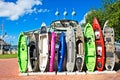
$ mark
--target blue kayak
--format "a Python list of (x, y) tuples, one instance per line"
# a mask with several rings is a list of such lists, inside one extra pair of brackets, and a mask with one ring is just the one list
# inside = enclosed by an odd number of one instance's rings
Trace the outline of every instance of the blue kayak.
[(66, 47), (65, 34), (63, 31), (60, 36), (59, 46), (58, 53), (58, 71), (61, 72), (62, 71), (62, 67), (64, 62), (64, 59), (66, 51)]

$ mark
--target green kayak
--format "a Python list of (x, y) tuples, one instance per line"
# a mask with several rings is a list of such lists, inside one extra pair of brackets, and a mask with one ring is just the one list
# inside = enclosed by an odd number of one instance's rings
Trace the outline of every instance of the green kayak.
[(95, 67), (96, 61), (96, 50), (95, 41), (95, 37), (93, 29), (91, 25), (91, 24), (88, 23), (85, 27), (84, 31), (85, 45), (85, 61), (87, 69), (89, 72), (93, 72)]
[(28, 54), (27, 43), (27, 39), (23, 32), (21, 33), (20, 34), (20, 35), (18, 39), (18, 63), (20, 72), (24, 73), (25, 72), (27, 71), (28, 61)]

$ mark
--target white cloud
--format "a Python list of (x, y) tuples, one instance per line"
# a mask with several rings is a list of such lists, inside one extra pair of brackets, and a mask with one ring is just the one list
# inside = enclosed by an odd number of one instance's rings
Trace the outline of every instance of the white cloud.
[(48, 9), (44, 9), (43, 12), (44, 13), (45, 12), (49, 12), (49, 10)]
[(86, 13), (85, 14), (83, 18), (79, 23), (80, 24), (86, 23), (86, 16), (92, 12), (90, 11)]
[(46, 9), (39, 9), (38, 11), (39, 13), (44, 12), (42, 13), (49, 12), (51, 11), (47, 9)]
[(34, 12), (37, 13), (37, 9), (35, 7), (34, 9), (26, 10), (26, 14), (30, 14)]
[(43, 9), (39, 9), (38, 11), (39, 13), (42, 12)]
[(39, 0), (17, 0), (16, 3), (10, 2), (4, 2), (4, 0), (0, 0), (0, 17), (7, 17), (11, 20), (16, 20), (21, 16), (25, 14), (27, 14), (31, 13), (36, 12), (36, 8), (33, 8), (36, 4), (37, 6), (40, 5), (42, 5), (42, 2)]
[(87, 15), (87, 13), (86, 13), (83, 18), (79, 23), (81, 24), (86, 23), (86, 18), (85, 18)]

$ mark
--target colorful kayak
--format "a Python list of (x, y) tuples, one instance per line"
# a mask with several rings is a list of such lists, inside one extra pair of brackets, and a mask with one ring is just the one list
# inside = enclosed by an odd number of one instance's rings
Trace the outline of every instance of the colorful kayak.
[(66, 51), (66, 47), (65, 34), (63, 31), (60, 36), (59, 46), (58, 55), (58, 71), (61, 72), (62, 70), (64, 60)]
[(23, 32), (21, 33), (20, 34), (20, 35), (18, 39), (18, 57), (17, 55), (18, 59), (18, 63), (20, 72), (24, 73), (25, 72), (27, 71), (28, 63), (28, 54), (27, 43), (27, 39)]
[(49, 71), (52, 72), (54, 71), (54, 65), (55, 53), (55, 49), (56, 39), (56, 35), (53, 31), (52, 33), (51, 44), (51, 49), (50, 60), (50, 64)]
[(104, 25), (103, 31), (105, 42), (106, 55), (106, 59), (105, 66), (107, 70), (112, 71), (114, 67), (115, 63), (115, 52), (114, 39), (114, 29), (107, 26), (108, 21), (106, 21)]
[(40, 35), (41, 34), (47, 33), (47, 27), (45, 23), (42, 23), (40, 31)]
[(75, 63), (76, 53), (76, 49), (75, 36), (74, 31), (71, 25), (67, 30), (66, 35), (67, 51), (67, 59), (66, 68), (68, 72), (73, 72), (74, 71)]
[(78, 71), (82, 71), (83, 66), (84, 62), (84, 56), (85, 58), (84, 49), (84, 38), (82, 30), (80, 26), (78, 26), (76, 33), (76, 51), (77, 55), (76, 60), (76, 66), (78, 70)]
[(37, 71), (39, 68), (38, 62), (39, 62), (38, 49), (37, 43), (38, 44), (34, 33), (32, 33), (31, 35), (30, 33), (29, 42), (30, 40), (28, 48), (29, 49), (28, 52), (29, 52), (28, 55), (30, 63), (31, 69), (31, 71)]
[(96, 67), (98, 71), (102, 71), (104, 68), (105, 60), (105, 56), (104, 43), (104, 39), (101, 28), (97, 19), (98, 18), (94, 18), (92, 26), (95, 34), (95, 38), (96, 48), (97, 48), (96, 51)]
[(84, 31), (85, 45), (85, 60), (87, 69), (89, 72), (93, 72), (95, 68), (96, 60), (96, 50), (95, 41), (95, 37), (93, 29), (91, 25), (92, 24), (87, 23), (87, 25), (85, 27)]
[(42, 24), (39, 36), (39, 54), (40, 52), (39, 57), (39, 67), (41, 72), (44, 72), (46, 69), (48, 63), (49, 49), (49, 33), (47, 32), (47, 28), (45, 24), (46, 23), (42, 23)]

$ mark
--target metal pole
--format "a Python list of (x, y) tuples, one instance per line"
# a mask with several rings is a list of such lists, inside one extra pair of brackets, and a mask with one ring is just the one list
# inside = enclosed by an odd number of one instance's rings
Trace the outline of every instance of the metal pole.
[(66, 10), (66, 7), (65, 10), (63, 14), (64, 16), (64, 20), (66, 17), (65, 16), (69, 15), (68, 14)]
[(1, 32), (1, 54), (3, 54), (3, 46), (2, 42), (3, 38), (3, 33), (4, 25), (2, 21)]

